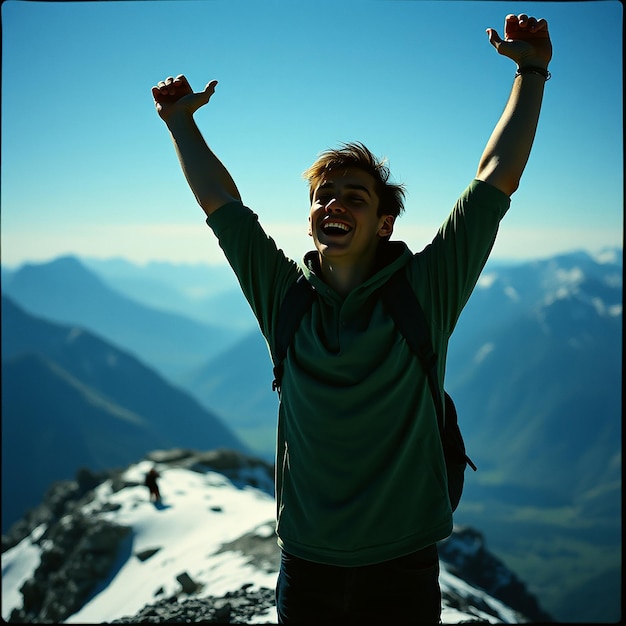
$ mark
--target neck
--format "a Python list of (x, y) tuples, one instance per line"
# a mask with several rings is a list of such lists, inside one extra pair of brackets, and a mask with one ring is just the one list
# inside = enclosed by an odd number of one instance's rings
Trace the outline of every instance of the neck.
[(348, 265), (344, 265), (339, 262), (331, 261), (320, 258), (320, 263), (321, 275), (324, 281), (335, 291), (343, 297), (347, 296), (349, 292), (362, 283), (371, 275), (374, 263), (373, 262), (356, 266), (352, 264)]

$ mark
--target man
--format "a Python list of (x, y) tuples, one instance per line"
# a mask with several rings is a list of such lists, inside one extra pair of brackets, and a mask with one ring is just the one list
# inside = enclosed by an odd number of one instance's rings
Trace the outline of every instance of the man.
[(389, 242), (396, 217), (403, 209), (403, 188), (388, 181), (389, 172), (362, 144), (351, 144), (325, 152), (305, 174), (310, 186), (309, 232), (316, 247), (299, 265), (285, 257), (261, 228), (255, 214), (245, 207), (227, 170), (207, 146), (192, 118), (195, 111), (209, 101), (217, 83), (212, 80), (203, 91), (195, 94), (183, 76), (165, 79), (152, 89), (157, 111), (168, 126), (186, 178), (236, 274), (270, 347), (274, 342), (278, 312), (286, 292), (302, 274), (315, 289), (315, 300), (297, 330), (284, 365), (280, 396), (276, 474), (277, 536), (283, 554), (276, 595), (280, 623), (376, 623), (439, 622), (441, 609), (436, 542), (451, 534), (452, 516), (436, 414), (425, 373), (382, 306), (378, 290), (396, 271), (404, 271), (424, 309), (439, 360), (439, 377), (443, 380), (448, 339), (489, 255), (501, 220), (518, 185), (534, 140), (552, 50), (546, 22), (523, 14), (506, 16), (504, 41), (493, 28), (487, 30), (492, 46), (518, 64), (509, 101), (484, 150), (476, 175), (429, 246), (415, 255), (402, 242)]
[(144, 484), (148, 487), (150, 500), (158, 503), (161, 499), (160, 491), (158, 485), (157, 479), (161, 477), (155, 467), (153, 467), (147, 472), (145, 477)]

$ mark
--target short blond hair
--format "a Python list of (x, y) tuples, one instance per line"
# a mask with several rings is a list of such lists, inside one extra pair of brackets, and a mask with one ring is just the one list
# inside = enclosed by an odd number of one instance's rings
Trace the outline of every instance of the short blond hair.
[(390, 172), (386, 164), (386, 159), (379, 159), (363, 144), (359, 142), (341, 144), (339, 148), (326, 150), (320, 154), (318, 158), (303, 174), (303, 178), (308, 181), (311, 202), (315, 190), (325, 176), (332, 172), (350, 167), (360, 168), (371, 175), (375, 180), (375, 190), (379, 198), (378, 216), (391, 215), (396, 217), (402, 213), (404, 209), (405, 188), (403, 184), (389, 182)]

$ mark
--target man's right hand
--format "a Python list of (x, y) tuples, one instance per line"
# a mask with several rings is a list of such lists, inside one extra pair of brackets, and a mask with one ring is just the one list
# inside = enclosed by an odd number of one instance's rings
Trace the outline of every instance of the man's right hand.
[(182, 114), (193, 115), (198, 109), (209, 101), (215, 90), (217, 84), (216, 80), (210, 81), (202, 92), (194, 93), (185, 76), (179, 75), (175, 78), (169, 77), (152, 87), (152, 93), (157, 111), (160, 117), (166, 122), (174, 115)]

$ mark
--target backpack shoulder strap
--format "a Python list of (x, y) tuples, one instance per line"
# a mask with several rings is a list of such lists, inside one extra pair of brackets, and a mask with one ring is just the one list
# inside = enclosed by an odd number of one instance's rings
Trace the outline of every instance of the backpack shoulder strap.
[(413, 352), (417, 355), (428, 378), (429, 385), (437, 413), (440, 428), (443, 432), (445, 422), (444, 405), (438, 382), (437, 365), (437, 356), (433, 349), (426, 317), (403, 268), (397, 271), (382, 288), (382, 300), (397, 327), (406, 340)]
[[(446, 441), (450, 438), (449, 432), (455, 432), (457, 437), (456, 448), (461, 456), (461, 460), (466, 463), (476, 472), (476, 466), (466, 454), (464, 444), (457, 424), (456, 409), (450, 396), (445, 392), (442, 398), (438, 384), (437, 361), (437, 356), (433, 349), (426, 318), (422, 308), (406, 276), (406, 272), (402, 269), (396, 272), (385, 285), (382, 289), (382, 299), (387, 310), (414, 353), (419, 357), (422, 366), (428, 377), (429, 386), (434, 400), (442, 442)], [(445, 420), (446, 412), (451, 417), (448, 425)]]
[(289, 288), (282, 302), (278, 315), (274, 343), (271, 347), (274, 379), (272, 385), (273, 391), (279, 391), (283, 372), (283, 363), (290, 345), (303, 317), (312, 304), (315, 294), (314, 288), (301, 273), (296, 281)]

